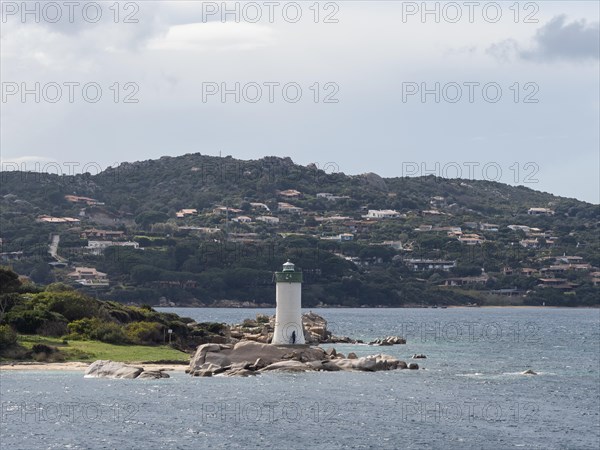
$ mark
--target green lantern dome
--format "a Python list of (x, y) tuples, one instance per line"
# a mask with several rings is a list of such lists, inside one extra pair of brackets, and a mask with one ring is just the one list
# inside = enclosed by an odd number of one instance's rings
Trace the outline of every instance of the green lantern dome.
[(302, 281), (302, 272), (295, 270), (295, 265), (288, 260), (287, 262), (283, 264), (283, 271), (275, 273), (275, 278), (276, 282), (301, 283)]

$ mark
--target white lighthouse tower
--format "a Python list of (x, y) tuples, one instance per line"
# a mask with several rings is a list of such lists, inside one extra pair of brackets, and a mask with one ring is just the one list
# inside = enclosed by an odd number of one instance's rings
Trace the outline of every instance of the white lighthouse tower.
[(283, 266), (283, 271), (275, 273), (276, 285), (276, 315), (274, 332), (272, 344), (277, 345), (298, 345), (305, 344), (304, 333), (301, 314), (301, 293), (302, 273), (295, 270), (295, 265), (288, 260)]

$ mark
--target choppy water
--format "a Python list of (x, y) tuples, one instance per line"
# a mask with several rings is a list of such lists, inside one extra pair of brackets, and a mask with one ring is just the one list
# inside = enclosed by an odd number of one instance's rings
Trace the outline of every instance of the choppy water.
[[(388, 335), (406, 335), (407, 345), (379, 348), (356, 345), (335, 345), (339, 351), (366, 354), (383, 351), (407, 360), (414, 353), (425, 353), (428, 358), (417, 362), (428, 370), (367, 373), (344, 373), (268, 374), (246, 378), (192, 378), (182, 373), (163, 380), (124, 380), (84, 379), (81, 373), (49, 372), (2, 372), (0, 376), (2, 409), (0, 447), (5, 449), (70, 448), (286, 448), (544, 448), (598, 448), (600, 444), (600, 310), (451, 308), (447, 309), (330, 309), (316, 311), (328, 319), (336, 334), (347, 335), (367, 340)], [(270, 310), (194, 309), (168, 309), (199, 320), (233, 323)], [(528, 377), (519, 373), (530, 368), (539, 373)]]

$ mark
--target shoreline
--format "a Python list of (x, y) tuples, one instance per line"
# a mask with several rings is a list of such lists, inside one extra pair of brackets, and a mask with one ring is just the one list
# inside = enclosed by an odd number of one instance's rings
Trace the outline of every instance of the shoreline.
[[(71, 372), (76, 371), (84, 372), (92, 362), (70, 361), (72, 362), (53, 362), (47, 363), (14, 361), (16, 362), (4, 362), (0, 363), (0, 372), (5, 371), (58, 371), (62, 372), (67, 371)], [(163, 364), (147, 363), (123, 362), (126, 364), (138, 367), (142, 367), (146, 370), (155, 370), (164, 369), (165, 372), (183, 372), (189, 367), (189, 363), (181, 364)]]

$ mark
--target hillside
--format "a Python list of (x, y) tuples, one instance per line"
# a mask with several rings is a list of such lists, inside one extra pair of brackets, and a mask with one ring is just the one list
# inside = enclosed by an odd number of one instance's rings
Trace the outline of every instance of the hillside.
[(294, 164), (290, 158), (269, 157), (253, 161), (190, 154), (127, 164), (93, 175), (61, 176), (35, 173), (2, 172), (1, 213), (2, 262), (38, 283), (65, 281), (96, 295), (124, 302), (189, 305), (272, 305), (275, 301), (272, 274), (289, 257), (304, 271), (304, 305), (383, 306), (478, 304), (599, 305), (600, 259), (598, 236), (599, 206), (528, 189), (486, 181), (443, 179), (434, 176), (411, 178), (382, 178), (374, 174), (351, 176)]

